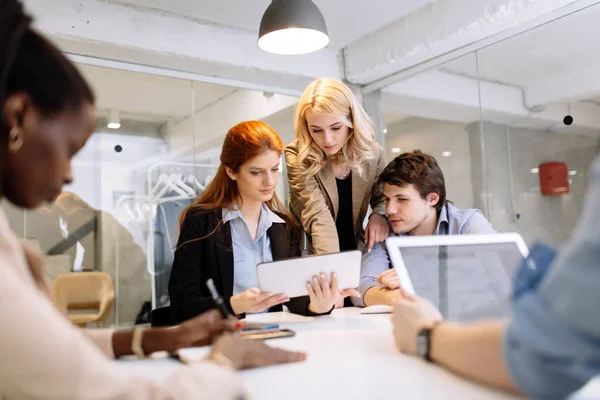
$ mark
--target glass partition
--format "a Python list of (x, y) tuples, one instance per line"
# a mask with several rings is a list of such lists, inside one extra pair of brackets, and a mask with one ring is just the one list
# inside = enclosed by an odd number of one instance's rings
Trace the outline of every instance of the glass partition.
[[(588, 169), (598, 150), (600, 134), (600, 89), (596, 73), (600, 59), (591, 37), (600, 13), (599, 4), (431, 69), (406, 76), (382, 90), (381, 101), (385, 119), (385, 148), (388, 161), (402, 152), (418, 149), (435, 155), (444, 171), (449, 199), (459, 208), (479, 208), (499, 232), (514, 231), (521, 233), (529, 244), (539, 239), (557, 246), (565, 241), (579, 217), (588, 181)], [(286, 145), (293, 140), (293, 107), (298, 99), (284, 95), (88, 65), (78, 65), (97, 93), (98, 126), (94, 135), (73, 161), (74, 184), (68, 185), (56, 203), (28, 213), (2, 202), (11, 227), (18, 235), (39, 247), (46, 255), (50, 283), (58, 274), (76, 271), (104, 271), (112, 277), (116, 295), (114, 311), (107, 325), (128, 325), (147, 321), (147, 310), (169, 305), (167, 285), (179, 230), (178, 218), (182, 210), (194, 201), (211, 180), (217, 168), (224, 135), (230, 127), (244, 120), (263, 120), (275, 128)], [(566, 181), (548, 187), (556, 191), (549, 196), (542, 175), (555, 166), (564, 170), (557, 176)], [(277, 193), (287, 203), (288, 191), (284, 161)]]
[[(192, 157), (182, 153), (169, 142), (172, 127), (192, 114), (192, 83), (188, 81), (85, 65), (78, 65), (95, 92), (98, 121), (96, 131), (84, 147), (75, 157), (72, 163), (74, 182), (66, 187), (55, 203), (26, 213), (24, 238), (37, 244), (46, 255), (47, 267), (50, 283), (58, 274), (83, 271), (99, 271), (108, 273), (112, 278), (115, 293), (114, 312), (104, 325), (132, 325), (150, 304), (161, 304), (169, 274), (161, 264), (155, 263), (155, 253), (165, 250), (155, 245), (156, 237), (166, 238), (166, 243), (176, 240), (161, 223), (163, 219), (160, 210), (165, 199), (177, 196), (182, 203), (193, 201), (197, 194), (196, 188), (183, 170), (162, 170), (157, 166), (165, 162), (193, 162)], [(193, 148), (193, 131), (188, 129), (178, 132), (180, 139)]]
[(558, 246), (569, 237), (579, 217), (588, 183), (588, 168), (598, 152), (600, 135), (600, 88), (596, 75), (600, 53), (591, 40), (600, 12), (600, 5), (595, 5), (434, 68), (406, 77), (383, 89), (382, 95), (387, 127), (385, 143), (388, 160), (401, 152), (420, 149), (435, 156), (445, 173), (448, 196), (458, 207), (473, 207), (481, 210), (499, 232), (520, 232), (529, 244), (539, 240)]
[[(102, 325), (125, 326), (147, 322), (150, 309), (169, 306), (168, 282), (179, 231), (179, 217), (184, 208), (193, 202), (211, 181), (217, 171), (223, 139), (230, 127), (244, 120), (263, 120), (270, 124), (280, 133), (285, 144), (291, 141), (292, 107), (297, 100), (292, 97), (225, 86), (87, 65), (77, 65), (95, 91), (98, 120), (95, 132), (85, 146), (75, 157), (72, 163), (74, 182), (67, 186), (54, 204), (47, 204), (35, 210), (25, 212), (4, 201), (2, 205), (11, 227), (18, 235), (36, 246), (45, 254), (48, 281), (51, 285), (59, 274), (95, 270), (111, 275), (115, 293), (113, 313)], [(285, 170), (276, 190), (282, 199), (286, 198)]]
[[(600, 89), (597, 73), (600, 62), (600, 51), (590, 38), (594, 34), (600, 14), (600, 5), (595, 5), (479, 51), (477, 55), (479, 62), (478, 75), (481, 87), (482, 127), (485, 146), (487, 191), (489, 204), (489, 217), (499, 231), (519, 231), (529, 243), (539, 240), (558, 246), (569, 237), (582, 210), (582, 204), (588, 185), (588, 168), (598, 152), (600, 133), (600, 108), (597, 97)], [(472, 74), (466, 70), (458, 70), (459, 73)]]
[(434, 156), (439, 163), (445, 175), (448, 199), (461, 208), (475, 207), (479, 193), (475, 192), (473, 185), (473, 176), (481, 174), (481, 170), (472, 163), (473, 153), (478, 151), (477, 144), (472, 143), (469, 126), (477, 127), (480, 116), (478, 85), (476, 80), (471, 80), (460, 74), (456, 74), (451, 71), (452, 66), (461, 65), (476, 68), (476, 58), (471, 54), (439, 67), (411, 76), (383, 90), (382, 98), (386, 121), (385, 146), (388, 162), (401, 153), (414, 151), (418, 149)]

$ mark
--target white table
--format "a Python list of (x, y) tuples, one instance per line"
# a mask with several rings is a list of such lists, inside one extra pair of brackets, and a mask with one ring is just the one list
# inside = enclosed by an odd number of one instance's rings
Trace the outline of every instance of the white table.
[[(498, 399), (514, 399), (515, 397), (472, 383), (418, 358), (406, 356), (397, 352), (393, 342), (390, 315), (361, 315), (359, 308), (345, 308), (334, 311), (331, 315), (314, 318), (299, 316), (285, 312), (251, 315), (247, 320), (261, 322), (278, 322), (282, 328), (288, 328), (297, 332), (296, 337), (269, 340), (270, 345), (308, 352), (308, 358), (306, 362), (250, 370), (241, 372), (254, 399), (371, 399), (427, 399), (454, 398), (463, 400)], [(172, 373), (183, 366), (176, 361), (169, 359), (152, 360), (127, 360), (115, 361), (124, 374), (134, 376), (143, 376), (159, 382), (165, 381)], [(600, 381), (593, 383), (575, 397), (579, 399), (600, 399)], [(208, 353), (208, 348), (188, 350), (191, 352)]]

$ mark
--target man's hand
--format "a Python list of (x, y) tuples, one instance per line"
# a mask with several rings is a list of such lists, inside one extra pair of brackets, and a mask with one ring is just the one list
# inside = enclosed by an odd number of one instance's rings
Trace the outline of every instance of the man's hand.
[(396, 289), (400, 288), (400, 280), (394, 267), (385, 271), (379, 275), (376, 279), (377, 282), (384, 285), (390, 289)]
[(441, 313), (432, 303), (425, 299), (412, 296), (404, 293), (404, 296), (398, 299), (394, 305), (394, 311), (392, 320), (393, 324), (393, 332), (396, 345), (399, 351), (409, 354), (415, 355), (417, 350), (416, 346), (417, 336), (422, 329), (429, 326), (432, 326), (435, 322), (443, 320)]

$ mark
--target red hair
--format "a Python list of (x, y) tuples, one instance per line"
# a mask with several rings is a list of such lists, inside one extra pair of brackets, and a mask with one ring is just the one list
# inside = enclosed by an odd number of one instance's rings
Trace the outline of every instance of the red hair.
[[(275, 151), (281, 156), (284, 146), (279, 136), (272, 127), (261, 121), (244, 121), (230, 128), (224, 140), (220, 157), (221, 163), (215, 176), (207, 188), (193, 204), (184, 209), (180, 217), (181, 227), (187, 215), (191, 212), (199, 210), (207, 211), (229, 207), (234, 201), (239, 200), (239, 193), (237, 185), (226, 173), (225, 167), (229, 167), (233, 172), (237, 173), (242, 165), (265, 151)], [(274, 192), (273, 198), (265, 203), (272, 211), (277, 211), (287, 216), (291, 222), (288, 213)]]

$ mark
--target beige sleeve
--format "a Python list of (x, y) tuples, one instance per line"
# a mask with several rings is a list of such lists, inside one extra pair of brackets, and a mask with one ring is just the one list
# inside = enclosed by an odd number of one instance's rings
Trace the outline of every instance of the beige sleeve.
[(301, 208), (299, 217), (304, 230), (310, 235), (316, 254), (336, 253), (339, 252), (339, 241), (337, 231), (333, 217), (328, 207), (322, 192), (315, 177), (306, 180), (304, 170), (300, 165), (298, 158), (298, 152), (294, 145), (286, 147), (285, 154), (288, 178), (291, 195), (296, 198), (299, 203)]
[(383, 196), (383, 191), (381, 186), (377, 185), (377, 180), (382, 171), (384, 170), (387, 165), (385, 154), (384, 150), (381, 145), (377, 144), (376, 145), (375, 153), (377, 161), (377, 171), (375, 179), (373, 184), (371, 197), (370, 202), (371, 207), (374, 213), (377, 212), (381, 212), (385, 213), (385, 204)]
[(57, 400), (102, 399), (106, 400), (213, 399), (236, 399), (244, 395), (241, 378), (232, 371), (205, 362), (185, 367), (174, 373), (166, 383), (158, 384), (148, 379), (133, 379), (120, 373), (113, 361), (109, 360), (80, 330), (69, 323), (37, 288), (20, 279), (5, 261), (0, 261), (0, 266), (3, 276), (0, 280), (0, 314), (5, 322), (0, 327), (0, 398)]

